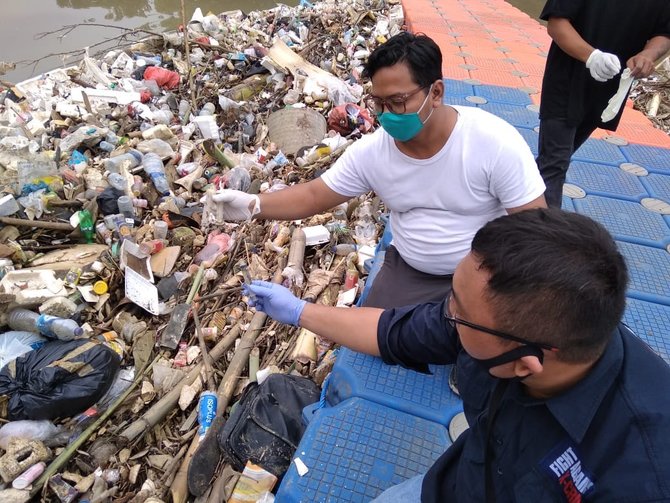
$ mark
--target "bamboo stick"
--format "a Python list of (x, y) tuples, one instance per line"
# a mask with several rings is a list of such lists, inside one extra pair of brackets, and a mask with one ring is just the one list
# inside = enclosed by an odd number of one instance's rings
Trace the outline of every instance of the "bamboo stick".
[[(178, 402), (181, 390), (184, 386), (192, 384), (199, 376), (203, 367), (202, 362), (197, 365), (171, 390), (154, 405), (139, 419), (127, 427), (120, 435), (131, 441), (146, 431), (146, 429), (153, 427), (166, 417)], [(218, 361), (239, 336), (240, 329), (237, 324), (226, 335), (212, 350), (209, 354), (213, 361)]]

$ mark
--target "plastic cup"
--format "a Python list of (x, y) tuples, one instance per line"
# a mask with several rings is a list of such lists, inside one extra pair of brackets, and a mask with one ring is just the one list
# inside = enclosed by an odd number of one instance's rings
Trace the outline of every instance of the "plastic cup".
[(168, 230), (168, 224), (163, 221), (159, 220), (154, 223), (153, 230), (155, 239), (166, 239)]

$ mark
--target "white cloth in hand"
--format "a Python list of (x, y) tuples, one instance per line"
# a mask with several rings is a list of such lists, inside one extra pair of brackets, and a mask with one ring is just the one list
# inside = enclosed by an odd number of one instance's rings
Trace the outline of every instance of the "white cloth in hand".
[(596, 48), (590, 55), (586, 62), (586, 66), (590, 71), (591, 76), (597, 81), (602, 82), (609, 80), (619, 73), (621, 69), (621, 64), (618, 57), (614, 54), (602, 52)]

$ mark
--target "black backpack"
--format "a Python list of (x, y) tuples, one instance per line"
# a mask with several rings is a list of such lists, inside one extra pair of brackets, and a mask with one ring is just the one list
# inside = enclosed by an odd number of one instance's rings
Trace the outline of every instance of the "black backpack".
[(281, 374), (272, 374), (260, 385), (251, 382), (246, 388), (227, 422), (219, 434), (218, 441), (225, 459), (236, 471), (241, 471), (249, 460), (280, 478), (288, 468), (294, 453), (305, 429), (302, 420), (301, 414), (304, 407), (319, 400), (320, 392), (319, 387), (312, 381), (304, 377)]

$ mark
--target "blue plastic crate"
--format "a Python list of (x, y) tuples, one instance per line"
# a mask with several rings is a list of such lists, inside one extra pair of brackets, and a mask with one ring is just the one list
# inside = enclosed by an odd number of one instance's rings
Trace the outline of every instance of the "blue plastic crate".
[(617, 246), (625, 258), (628, 267), (630, 279), (628, 296), (639, 299), (666, 305), (670, 305), (670, 282), (667, 277), (670, 270), (670, 255), (666, 250), (617, 241)]
[(664, 219), (662, 215), (647, 210), (641, 204), (637, 203), (595, 196), (589, 196), (585, 198), (573, 200), (577, 211), (598, 221), (606, 227), (618, 240), (650, 246), (663, 247), (670, 242), (670, 228)]
[(289, 468), (276, 495), (278, 503), (368, 502), (386, 489), (416, 475), (424, 473), (450, 445), (447, 429), (440, 425), (360, 398), (353, 398), (334, 407), (322, 409), (312, 419), (293, 457), (299, 457), (309, 470), (303, 477), (299, 476), (294, 462)]
[(663, 173), (670, 174), (670, 150), (664, 148), (633, 144), (621, 147), (621, 149), (628, 161), (642, 166), (652, 172)]
[(445, 88), (445, 94), (448, 95), (464, 97), (474, 95), (473, 85), (458, 80), (448, 79), (443, 79), (444, 84)]
[(521, 135), (529, 146), (531, 151), (535, 157), (538, 155), (538, 150), (539, 134), (532, 129), (518, 127), (516, 128)]
[(443, 97), (443, 104), (447, 105), (458, 106), (478, 107), (479, 106), (466, 100), (464, 97), (445, 94)]
[(537, 113), (527, 109), (525, 106), (521, 106), (501, 103), (490, 103), (492, 102), (479, 106), (483, 109), (501, 118), (516, 127), (521, 127), (532, 128), (539, 125), (539, 117)]
[(664, 201), (670, 205), (670, 172), (666, 175), (656, 174), (652, 173), (644, 177), (640, 177), (641, 184), (646, 188), (650, 196)]
[(629, 325), (634, 332), (641, 338), (660, 356), (670, 363), (670, 306), (666, 306), (636, 299), (628, 298), (624, 319), (625, 323)]
[(490, 85), (479, 85), (474, 87), (475, 96), (480, 96), (485, 98), (491, 102), (505, 103), (515, 105), (519, 105), (524, 106), (532, 104), (532, 100), (528, 94), (518, 89), (506, 87)]
[(571, 163), (570, 168), (567, 174), (566, 181), (576, 185), (585, 190), (587, 194), (618, 198), (638, 202), (643, 198), (648, 196), (647, 192), (637, 176), (628, 173), (622, 170), (617, 167), (599, 164), (575, 161)]
[(567, 211), (574, 212), (575, 210), (573, 199), (567, 196), (563, 195), (562, 198), (562, 204), (561, 208), (562, 210)]
[(448, 426), (454, 415), (463, 410), (461, 400), (449, 389), (448, 380), (452, 365), (444, 366), (430, 365), (432, 375), (419, 373), (396, 365), (387, 365), (379, 358), (357, 352), (342, 347), (331, 374), (326, 396), (329, 403), (335, 405), (351, 397), (359, 397)]
[(617, 166), (627, 161), (627, 160), (618, 146), (600, 139), (587, 139), (584, 143), (573, 155), (572, 159), (588, 162), (597, 162), (611, 164)]

